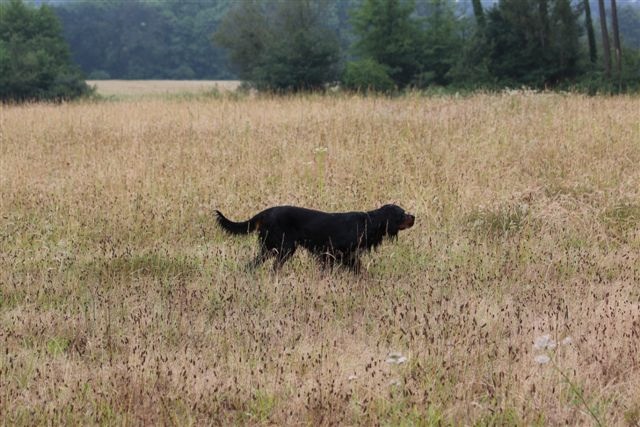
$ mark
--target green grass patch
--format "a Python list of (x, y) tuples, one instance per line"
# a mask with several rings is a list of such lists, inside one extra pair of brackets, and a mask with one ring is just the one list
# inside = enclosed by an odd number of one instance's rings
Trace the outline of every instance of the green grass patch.
[(523, 206), (507, 206), (493, 209), (485, 208), (480, 208), (471, 212), (464, 217), (464, 222), (470, 230), (480, 235), (490, 238), (501, 238), (516, 234), (525, 226), (528, 221), (528, 209)]
[(625, 202), (624, 203), (620, 203), (606, 209), (601, 215), (601, 219), (611, 232), (618, 235), (623, 235), (632, 230), (637, 228), (640, 223), (640, 204)]
[(153, 252), (120, 255), (112, 258), (105, 257), (92, 260), (81, 267), (83, 274), (87, 277), (98, 278), (102, 279), (107, 278), (134, 277), (148, 276), (155, 277), (190, 277), (196, 275), (200, 270), (200, 265), (197, 259), (191, 257), (178, 255), (176, 256), (171, 256)]
[[(477, 422), (476, 426), (520, 426), (525, 424), (519, 415), (516, 409), (509, 407), (504, 409), (494, 412), (483, 417)], [(538, 420), (539, 421), (532, 424), (534, 425), (544, 425), (543, 420)]]
[(276, 396), (261, 390), (259, 390), (254, 393), (253, 398), (249, 404), (247, 410), (248, 421), (255, 422), (263, 424), (268, 422), (273, 410), (276, 406), (277, 400)]
[(62, 354), (66, 351), (69, 346), (69, 340), (61, 337), (55, 337), (47, 341), (46, 345), (47, 351), (51, 356), (57, 356)]
[(572, 198), (581, 200), (593, 194), (595, 189), (587, 185), (566, 185), (557, 183), (553, 183), (545, 187), (544, 192), (546, 197), (553, 199), (558, 197), (567, 196)]

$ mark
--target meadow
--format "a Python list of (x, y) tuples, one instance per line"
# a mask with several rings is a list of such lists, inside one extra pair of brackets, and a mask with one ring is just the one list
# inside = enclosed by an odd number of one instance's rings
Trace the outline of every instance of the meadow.
[(200, 95), (207, 92), (211, 94), (223, 92), (231, 92), (237, 89), (240, 85), (239, 81), (192, 80), (88, 80), (87, 84), (95, 88), (97, 93), (103, 97), (128, 98), (155, 97), (165, 97), (168, 95)]
[[(224, 95), (180, 98), (148, 98), (61, 104), (0, 105), (0, 424), (355, 425), (640, 425), (640, 99), (515, 92), (465, 97), (251, 96)], [(242, 267), (256, 252), (256, 237), (227, 237), (215, 225), (212, 209), (219, 209), (232, 219), (243, 220), (269, 205), (291, 204), (331, 211), (368, 210), (393, 201), (416, 215), (416, 225), (363, 259), (365, 270), (360, 276), (341, 270), (326, 272), (301, 251), (276, 275), (266, 266), (250, 273)]]

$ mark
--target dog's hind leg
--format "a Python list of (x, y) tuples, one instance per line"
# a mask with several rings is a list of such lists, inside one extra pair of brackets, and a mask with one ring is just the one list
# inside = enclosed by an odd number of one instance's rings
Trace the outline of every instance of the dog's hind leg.
[(276, 252), (275, 259), (273, 267), (274, 272), (279, 271), (287, 260), (292, 257), (296, 250), (295, 244), (290, 246), (281, 248), (281, 250)]
[(260, 251), (255, 258), (246, 264), (245, 269), (250, 271), (255, 269), (267, 260), (272, 254), (267, 248), (262, 245), (260, 247)]

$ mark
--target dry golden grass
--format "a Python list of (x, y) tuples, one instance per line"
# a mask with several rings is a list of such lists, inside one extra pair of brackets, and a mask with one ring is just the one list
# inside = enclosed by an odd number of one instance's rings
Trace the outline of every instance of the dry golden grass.
[(109, 96), (128, 97), (132, 96), (137, 97), (149, 95), (161, 95), (174, 94), (197, 93), (212, 91), (226, 92), (235, 90), (240, 86), (240, 81), (190, 80), (90, 80), (86, 82), (91, 86), (95, 86), (99, 95)]
[[(640, 416), (640, 98), (634, 97), (599, 98), (525, 93), (454, 98), (370, 98), (328, 97), (182, 99), (48, 105), (0, 106), (0, 415), (2, 424), (333, 424), (527, 424), (639, 425)], [(272, 204), (293, 204), (328, 210), (370, 209), (392, 201), (417, 214), (417, 225), (363, 260), (368, 270), (361, 278), (344, 271), (323, 273), (309, 256), (298, 255), (276, 276), (266, 267), (249, 274), (241, 268), (256, 252), (255, 238), (230, 238), (216, 229), (211, 210), (217, 207), (233, 219), (240, 220)]]

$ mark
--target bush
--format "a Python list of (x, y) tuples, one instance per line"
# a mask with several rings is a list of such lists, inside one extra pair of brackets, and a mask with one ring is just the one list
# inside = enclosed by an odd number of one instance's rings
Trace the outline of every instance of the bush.
[(62, 36), (62, 28), (54, 13), (46, 5), (37, 9), (25, 6), (21, 0), (13, 0), (0, 5), (0, 100), (7, 101), (50, 100), (70, 99), (89, 93), (91, 90), (84, 81), (79, 69), (72, 64), (68, 47)]
[(292, 92), (322, 90), (328, 84), (334, 83), (337, 79), (338, 47), (335, 39), (324, 37), (319, 29), (306, 29), (290, 32), (288, 37), (282, 37), (272, 41), (267, 52), (262, 55), (260, 63), (252, 70), (250, 79), (256, 89), (277, 92)]
[(326, 4), (321, 2), (304, 2), (300, 1), (282, 2), (259, 2), (245, 0), (236, 2), (227, 14), (219, 26), (213, 38), (216, 44), (228, 50), (230, 60), (241, 78), (249, 82), (251, 86), (260, 90), (276, 92), (292, 92), (312, 90), (323, 90), (327, 85), (335, 82), (340, 58), (340, 48), (337, 36), (326, 24), (328, 18)]
[(348, 89), (360, 91), (365, 93), (370, 91), (381, 92), (390, 92), (394, 90), (395, 86), (393, 81), (389, 75), (387, 67), (379, 63), (372, 59), (362, 59), (364, 60), (355, 61), (347, 63), (346, 69), (343, 78), (343, 85)]

